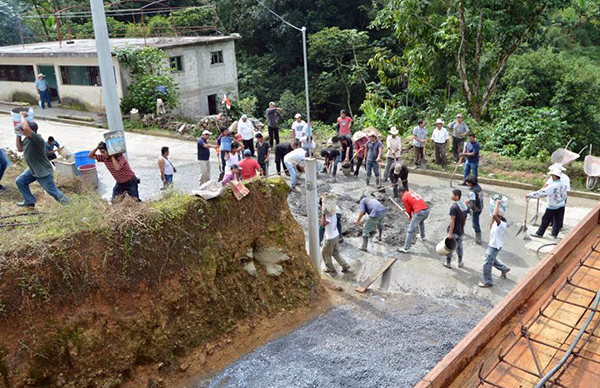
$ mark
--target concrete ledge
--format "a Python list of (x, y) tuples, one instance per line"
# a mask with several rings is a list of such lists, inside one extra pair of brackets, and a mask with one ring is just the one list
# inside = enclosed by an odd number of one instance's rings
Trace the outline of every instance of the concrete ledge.
[[(504, 187), (515, 188), (534, 191), (539, 189), (539, 187), (530, 184), (518, 182), (501, 180), (489, 178), (481, 177), (477, 180), (481, 183)], [(411, 173), (444, 178), (448, 178), (449, 181), (452, 175), (452, 174), (446, 172), (409, 168), (409, 172)], [(574, 197), (585, 198), (587, 199), (600, 200), (600, 194), (598, 193), (577, 191), (570, 191), (568, 195)], [(462, 175), (456, 175), (460, 178), (455, 180), (456, 182), (460, 182)]]

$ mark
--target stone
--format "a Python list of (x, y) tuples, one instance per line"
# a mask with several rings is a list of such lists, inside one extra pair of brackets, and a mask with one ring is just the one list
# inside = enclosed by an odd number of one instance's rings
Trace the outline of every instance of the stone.
[(255, 265), (253, 261), (251, 261), (249, 262), (243, 266), (243, 268), (246, 272), (252, 276), (256, 277), (258, 275), (257, 272)]

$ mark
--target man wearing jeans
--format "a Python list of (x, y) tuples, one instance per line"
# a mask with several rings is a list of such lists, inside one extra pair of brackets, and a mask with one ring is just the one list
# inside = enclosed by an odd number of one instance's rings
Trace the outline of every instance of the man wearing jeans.
[(367, 214), (369, 217), (363, 229), (362, 235), (363, 239), (362, 247), (358, 249), (367, 252), (368, 241), (372, 231), (377, 227), (378, 231), (378, 241), (382, 241), (383, 222), (387, 209), (379, 201), (373, 198), (368, 198), (363, 195), (360, 202), (360, 212), (355, 224), (359, 226), (362, 219)]
[[(116, 181), (112, 194), (112, 200), (122, 194), (126, 194), (139, 201), (138, 179), (130, 167), (127, 160), (123, 154), (109, 155), (106, 144), (104, 142), (100, 142), (97, 147), (90, 152), (88, 157), (104, 163), (110, 173)], [(100, 151), (100, 153), (95, 152)]]
[(498, 261), (497, 256), (503, 246), (503, 235), (507, 228), (507, 221), (500, 213), (500, 208), (501, 200), (496, 200), (495, 206), (492, 216), (493, 219), (490, 228), (490, 238), (483, 266), (483, 282), (479, 282), (478, 286), (484, 288), (491, 287), (493, 284), (491, 273), (493, 267), (501, 271), (501, 278), (506, 278), (506, 274), (510, 271), (510, 268)]
[[(0, 149), (0, 183), (6, 170), (9, 164), (9, 162), (7, 154), (6, 154), (4, 149)], [(0, 184), (0, 193), (5, 190), (4, 186)]]
[[(457, 243), (458, 267), (463, 268), (463, 244), (462, 240), (464, 233), (464, 226), (466, 218), (466, 213), (468, 210), (467, 206), (460, 201), (462, 193), (459, 189), (453, 189), (451, 196), (451, 200), (454, 202), (450, 209), (449, 215), (451, 220), (448, 229), (448, 234), (447, 238), (454, 238)], [(451, 268), (452, 251), (450, 252), (443, 263), (444, 267)]]
[(383, 145), (378, 139), (377, 133), (373, 131), (369, 136), (370, 141), (366, 143), (367, 156), (366, 163), (367, 172), (366, 183), (367, 187), (370, 183), (370, 179), (373, 171), (375, 174), (377, 187), (381, 187), (380, 169), (379, 162), (381, 161), (381, 157)]
[(403, 187), (398, 189), (403, 192), (402, 199), (406, 212), (411, 220), (407, 232), (405, 246), (398, 249), (398, 252), (409, 253), (411, 247), (414, 234), (418, 225), (422, 241), (426, 241), (424, 221), (429, 217), (430, 210), (425, 201), (417, 194), (413, 191), (408, 191)]
[[(47, 158), (44, 139), (37, 133), (38, 125), (34, 122), (27, 122), (27, 112), (21, 112), (21, 124), (15, 128), (21, 134), (16, 136), (16, 146), (18, 151), (23, 153), (28, 167), (15, 181), (18, 188), (23, 198), (23, 202), (16, 203), (20, 207), (35, 207), (36, 199), (31, 192), (29, 185), (35, 181), (39, 183), (45, 191), (57, 201), (64, 205), (69, 202), (68, 198), (59, 191), (56, 186), (53, 177), (53, 168), (51, 163)], [(21, 139), (23, 135), (25, 139)]]
[(482, 187), (478, 184), (476, 179), (470, 176), (465, 179), (465, 183), (466, 183), (470, 190), (469, 195), (469, 199), (466, 203), (471, 213), (472, 217), (472, 224), (476, 237), (476, 244), (481, 244), (482, 240), (481, 230), (480, 225), (480, 216), (482, 212), (484, 206), (483, 195)]
[(290, 183), (292, 191), (294, 189), (298, 181), (298, 171), (304, 172), (304, 168), (301, 164), (306, 157), (306, 152), (304, 149), (297, 147), (300, 145), (296, 141), (294, 150), (285, 155), (284, 160), (284, 164), (287, 170), (290, 174), (291, 179)]
[(465, 179), (471, 174), (477, 181), (478, 177), (478, 173), (479, 155), (480, 147), (478, 143), (475, 139), (474, 133), (469, 133), (468, 139), (470, 140), (466, 143), (463, 154), (462, 152), (460, 156), (466, 157), (466, 161), (464, 165), (463, 174), (463, 182), (460, 186), (466, 186)]
[(48, 108), (52, 108), (49, 89), (47, 81), (45, 79), (45, 75), (40, 73), (37, 80), (36, 79), (35, 86), (37, 91), (40, 97), (40, 105), (44, 110), (47, 102)]

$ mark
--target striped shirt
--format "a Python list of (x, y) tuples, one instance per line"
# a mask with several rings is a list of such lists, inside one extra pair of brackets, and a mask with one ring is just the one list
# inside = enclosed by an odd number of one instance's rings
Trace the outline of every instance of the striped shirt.
[(121, 184), (129, 182), (131, 179), (135, 178), (135, 173), (131, 169), (126, 158), (122, 155), (116, 156), (117, 163), (121, 165), (121, 169), (118, 171), (115, 170), (112, 160), (112, 157), (105, 158), (100, 154), (96, 154), (96, 161), (104, 163), (111, 174), (116, 181)]

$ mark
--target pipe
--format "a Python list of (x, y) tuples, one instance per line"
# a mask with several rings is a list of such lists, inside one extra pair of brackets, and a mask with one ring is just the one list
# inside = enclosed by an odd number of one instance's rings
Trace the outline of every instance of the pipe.
[(553, 368), (536, 384), (534, 388), (540, 388), (544, 387), (546, 382), (564, 365), (567, 360), (572, 354), (579, 341), (583, 335), (586, 331), (589, 325), (594, 318), (597, 309), (600, 302), (600, 288), (596, 294), (591, 312), (586, 321), (584, 325), (583, 325), (574, 341), (571, 344), (565, 354), (554, 368)]

